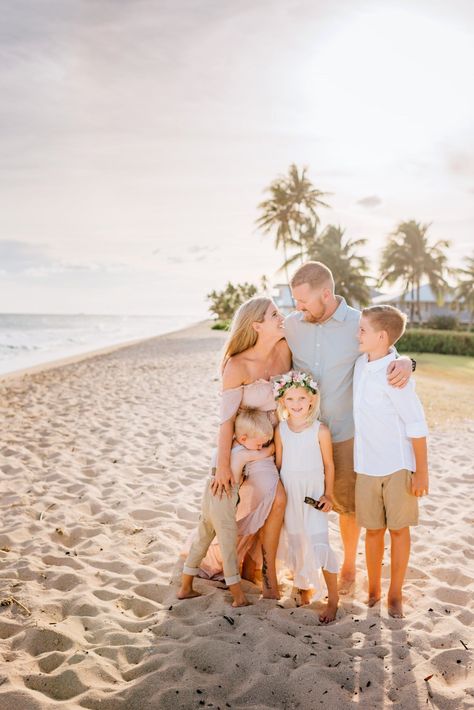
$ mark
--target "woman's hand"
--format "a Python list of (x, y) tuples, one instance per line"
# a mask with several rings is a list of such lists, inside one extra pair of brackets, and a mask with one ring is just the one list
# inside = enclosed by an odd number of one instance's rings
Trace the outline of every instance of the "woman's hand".
[(319, 498), (319, 502), (323, 507), (319, 508), (320, 511), (326, 513), (331, 511), (333, 507), (333, 501), (331, 496), (327, 495), (324, 495)]
[(211, 483), (211, 492), (214, 496), (218, 495), (220, 499), (225, 491), (227, 497), (230, 497), (232, 488), (234, 481), (232, 472), (230, 468), (223, 468), (217, 469), (214, 479)]

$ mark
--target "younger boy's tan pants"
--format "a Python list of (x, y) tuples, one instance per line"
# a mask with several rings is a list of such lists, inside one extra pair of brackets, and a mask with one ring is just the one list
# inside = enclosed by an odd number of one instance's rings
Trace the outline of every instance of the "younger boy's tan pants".
[(212, 479), (206, 483), (198, 529), (183, 568), (184, 574), (197, 576), (200, 563), (204, 558), (215, 536), (217, 536), (222, 556), (225, 581), (227, 585), (235, 584), (241, 581), (237, 556), (237, 534), (236, 511), (238, 500), (239, 485), (233, 485), (229, 498), (225, 493), (221, 497), (212, 495), (210, 487)]

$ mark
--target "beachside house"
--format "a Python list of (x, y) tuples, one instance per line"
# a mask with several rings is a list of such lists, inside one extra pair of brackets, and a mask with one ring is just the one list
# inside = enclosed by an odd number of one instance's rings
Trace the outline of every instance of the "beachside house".
[[(436, 297), (429, 284), (425, 284), (420, 287), (420, 309), (421, 323), (425, 323), (435, 316), (455, 316), (461, 324), (469, 324), (469, 312), (466, 310), (462, 310), (454, 295), (454, 290), (447, 291), (442, 304), (439, 304)], [(410, 290), (408, 292), (390, 296), (385, 294), (381, 294), (373, 299), (372, 303), (375, 305), (380, 304), (389, 304), (398, 308), (409, 316), (413, 304), (415, 309), (414, 316), (414, 321), (418, 322), (416, 311), (416, 290)]]
[(273, 298), (276, 305), (283, 315), (287, 315), (294, 310), (294, 302), (292, 297), (291, 290), (288, 284), (275, 284), (274, 289)]

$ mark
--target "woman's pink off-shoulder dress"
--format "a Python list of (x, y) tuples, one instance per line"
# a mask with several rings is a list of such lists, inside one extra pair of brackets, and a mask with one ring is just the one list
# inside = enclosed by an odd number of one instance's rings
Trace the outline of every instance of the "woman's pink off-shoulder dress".
[[(279, 478), (273, 456), (259, 461), (252, 462), (245, 467), (246, 477), (239, 490), (240, 501), (237, 507), (236, 516), (238, 528), (238, 544), (237, 548), (239, 563), (242, 563), (246, 555), (250, 555), (258, 567), (261, 565), (261, 550), (258, 538), (258, 534), (270, 512), (275, 496)], [(271, 382), (262, 379), (250, 384), (222, 391), (220, 418), (220, 424), (235, 416), (241, 407), (248, 407), (267, 412), (274, 427), (277, 423), (276, 406)], [(222, 562), (218, 543), (216, 538), (201, 565), (199, 576), (211, 579), (223, 579)]]

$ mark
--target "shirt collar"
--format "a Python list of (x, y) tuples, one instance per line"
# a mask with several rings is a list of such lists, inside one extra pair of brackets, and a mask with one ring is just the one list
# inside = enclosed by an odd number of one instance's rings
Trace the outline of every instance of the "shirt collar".
[(389, 363), (396, 359), (396, 352), (389, 352), (385, 357), (369, 362), (368, 359), (368, 355), (364, 354), (366, 370), (370, 372), (374, 372), (378, 371), (387, 367)]
[(340, 296), (336, 296), (336, 299), (340, 302), (336, 310), (328, 320), (332, 318), (342, 323), (345, 319), (348, 311), (348, 307), (345, 298)]

